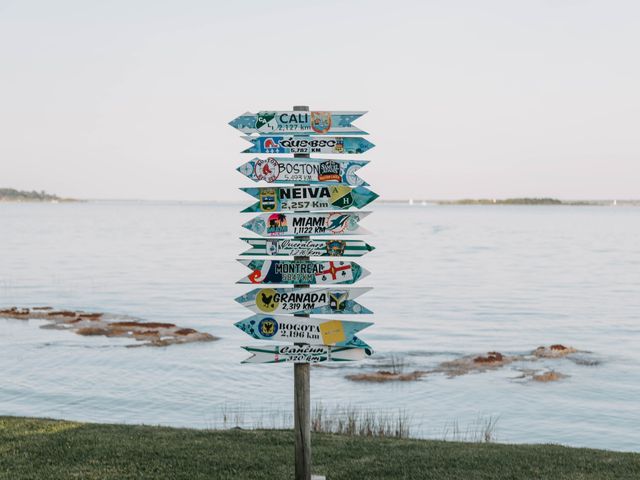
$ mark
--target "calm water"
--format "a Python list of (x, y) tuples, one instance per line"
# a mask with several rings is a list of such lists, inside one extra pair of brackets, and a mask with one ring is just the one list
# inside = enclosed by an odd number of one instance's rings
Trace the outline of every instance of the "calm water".
[[(366, 239), (378, 248), (360, 262), (374, 273), (360, 284), (376, 287), (360, 301), (375, 312), (375, 325), (361, 334), (378, 352), (368, 362), (312, 369), (312, 400), (330, 408), (347, 405), (387, 412), (407, 411), (416, 436), (442, 438), (455, 422), (463, 432), (483, 418), (498, 417), (497, 439), (504, 442), (548, 442), (640, 452), (640, 209), (619, 207), (508, 207), (380, 206), (362, 223), (375, 234)], [(79, 204), (0, 204), (0, 306), (32, 306), (41, 305), (135, 316), (151, 321), (170, 321), (223, 337), (219, 342), (157, 348), (124, 348), (130, 341), (79, 336), (69, 332), (39, 329), (41, 322), (0, 319), (0, 414), (199, 427), (223, 426), (224, 413), (243, 424), (278, 424), (277, 412), (292, 410), (292, 367), (288, 365), (239, 365), (246, 354), (238, 346), (255, 342), (232, 325), (250, 314), (232, 299), (250, 288), (232, 284), (248, 272), (234, 260), (243, 249), (240, 206), (114, 203)], [(528, 365), (515, 364), (498, 371), (452, 378), (436, 375), (406, 384), (366, 384), (349, 382), (344, 376), (389, 360), (392, 355), (403, 356), (409, 369), (427, 369), (458, 356), (495, 350), (520, 354), (551, 343), (563, 343), (589, 352), (601, 364), (587, 367), (565, 359), (536, 362), (535, 368), (552, 368), (571, 376), (557, 383), (525, 383), (513, 379)]]

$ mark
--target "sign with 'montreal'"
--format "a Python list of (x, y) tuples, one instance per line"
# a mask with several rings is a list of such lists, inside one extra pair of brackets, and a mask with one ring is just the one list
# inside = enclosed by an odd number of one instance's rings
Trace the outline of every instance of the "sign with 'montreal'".
[(237, 282), (243, 284), (289, 284), (293, 285), (300, 284), (318, 285), (337, 284), (352, 284), (370, 274), (368, 271), (355, 262), (333, 260), (323, 261), (299, 260), (241, 260), (239, 262), (251, 269), (251, 273)]

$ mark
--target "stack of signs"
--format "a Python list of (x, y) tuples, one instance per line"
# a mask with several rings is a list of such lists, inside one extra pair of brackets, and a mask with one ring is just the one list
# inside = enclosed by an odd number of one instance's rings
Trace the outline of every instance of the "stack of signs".
[[(238, 171), (255, 182), (263, 182), (269, 185), (241, 189), (258, 200), (242, 211), (260, 213), (242, 226), (261, 237), (241, 238), (251, 246), (242, 256), (256, 258), (239, 260), (251, 271), (237, 283), (261, 285), (235, 300), (256, 314), (234, 325), (255, 339), (289, 343), (242, 347), (253, 355), (243, 363), (310, 363), (358, 360), (372, 354), (372, 348), (355, 335), (373, 323), (332, 318), (348, 314), (372, 314), (370, 310), (354, 300), (370, 288), (346, 287), (369, 275), (368, 271), (358, 264), (340, 258), (361, 256), (374, 249), (365, 242), (343, 236), (368, 233), (358, 223), (371, 212), (358, 212), (378, 197), (357, 174), (358, 170), (369, 162), (361, 160), (326, 158), (295, 158), (270, 154), (360, 154), (374, 146), (361, 136), (367, 133), (350, 124), (366, 112), (263, 111), (256, 114), (245, 113), (229, 124), (249, 136), (243, 137), (253, 145), (242, 152), (268, 156), (254, 158), (239, 167)], [(302, 314), (329, 315), (325, 317), (293, 316)], [(318, 288), (298, 288), (307, 285)]]

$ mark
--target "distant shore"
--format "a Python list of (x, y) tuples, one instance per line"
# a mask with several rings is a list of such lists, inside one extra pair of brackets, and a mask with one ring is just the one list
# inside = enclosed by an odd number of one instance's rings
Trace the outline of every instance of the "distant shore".
[(51, 203), (70, 202), (77, 202), (82, 200), (58, 197), (57, 195), (47, 193), (43, 191), (38, 192), (36, 191), (25, 191), (8, 188), (0, 188), (0, 202), (47, 202)]
[(448, 200), (434, 199), (413, 199), (391, 200), (382, 199), (377, 202), (381, 204), (398, 204), (421, 205), (482, 205), (495, 206), (506, 205), (527, 206), (531, 205), (554, 206), (640, 206), (640, 200), (563, 200), (545, 197), (539, 198), (523, 197), (519, 198), (495, 199), (482, 198), (476, 199), (469, 198), (465, 199)]

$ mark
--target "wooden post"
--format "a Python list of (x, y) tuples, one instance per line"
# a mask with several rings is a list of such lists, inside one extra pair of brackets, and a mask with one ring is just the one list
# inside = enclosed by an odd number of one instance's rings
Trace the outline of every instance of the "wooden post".
[[(310, 363), (296, 363), (294, 366), (294, 421), (295, 443), (295, 480), (311, 480), (311, 448), (310, 389)], [(293, 111), (309, 111), (309, 106), (294, 106)], [(309, 154), (294, 154), (294, 158), (308, 158)], [(309, 260), (309, 257), (297, 256), (293, 260)], [(300, 288), (309, 288), (308, 284), (294, 285)], [(294, 316), (305, 317), (309, 317), (309, 314), (297, 314)], [(299, 237), (307, 239), (310, 237)]]

